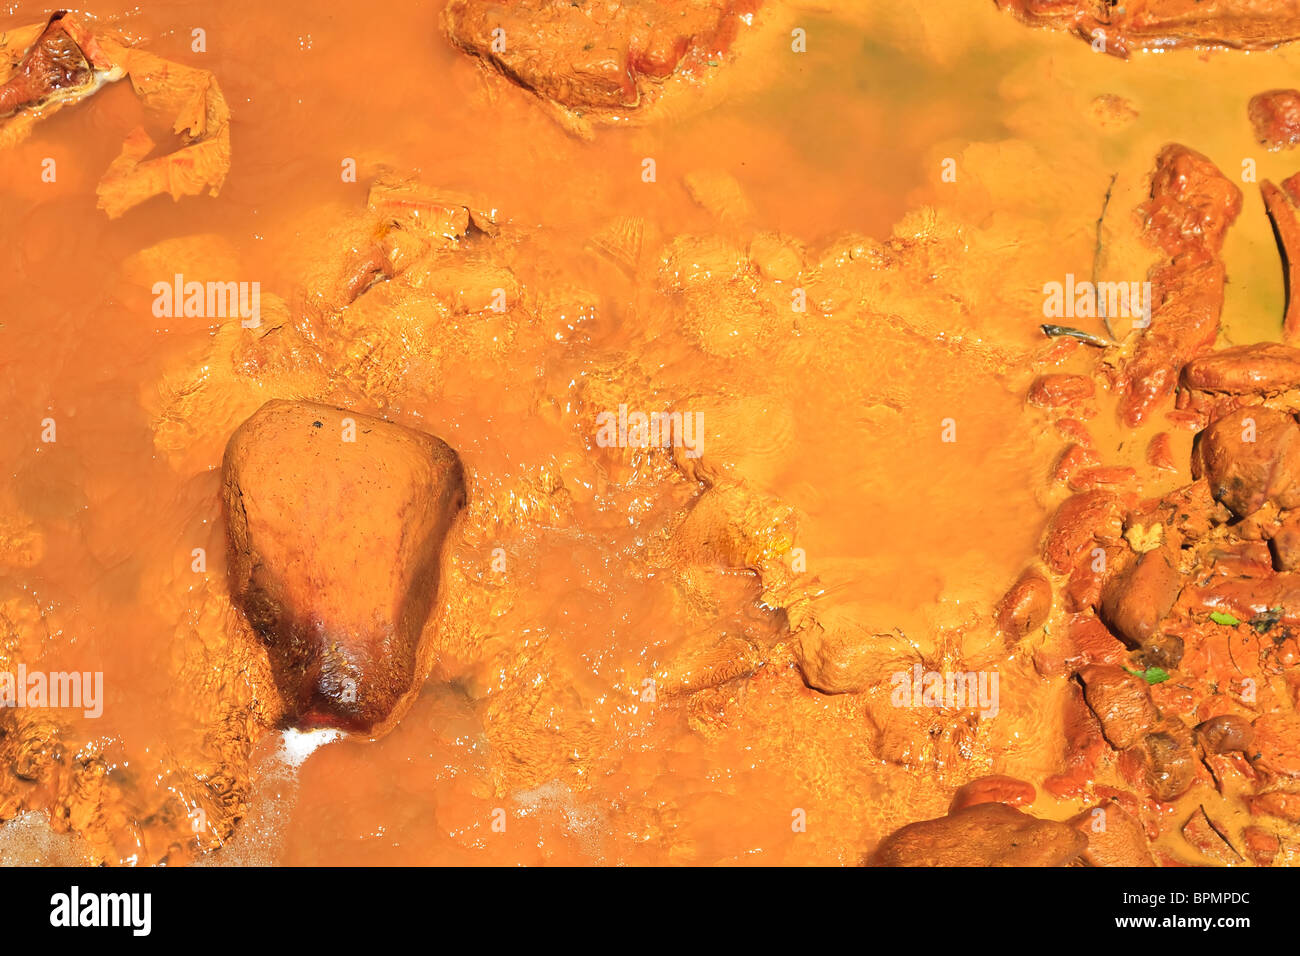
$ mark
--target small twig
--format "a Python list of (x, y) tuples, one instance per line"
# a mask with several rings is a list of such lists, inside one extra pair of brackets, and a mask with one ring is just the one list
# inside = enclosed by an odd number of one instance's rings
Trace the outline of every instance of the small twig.
[(1102, 318), (1108, 334), (1112, 340), (1117, 338), (1110, 322), (1110, 317), (1105, 314), (1105, 302), (1100, 293), (1099, 281), (1100, 263), (1102, 252), (1102, 232), (1104, 220), (1118, 174), (1118, 172), (1112, 174), (1104, 198), (1100, 215), (1096, 221), (1095, 241), (1093, 266), (1091, 278), (1096, 292), (1098, 313)]

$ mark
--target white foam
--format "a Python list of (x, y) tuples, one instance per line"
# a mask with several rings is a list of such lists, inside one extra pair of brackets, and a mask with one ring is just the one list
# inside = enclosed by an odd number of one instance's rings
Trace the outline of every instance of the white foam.
[(90, 860), (88, 849), (83, 840), (75, 833), (57, 833), (51, 829), (47, 815), (38, 811), (27, 811), (0, 825), (0, 866), (11, 867), (36, 866), (87, 866)]
[(281, 746), (279, 752), (290, 767), (297, 769), (317, 748), (346, 736), (343, 732), (331, 729), (320, 729), (302, 732), (291, 728), (283, 731)]
[(238, 825), (230, 840), (222, 847), (197, 859), (195, 866), (274, 866), (279, 862), (283, 848), (284, 832), (290, 821), (298, 799), (298, 772), (307, 758), (320, 747), (347, 736), (342, 731), (323, 729), (304, 732), (288, 729), (281, 733), (278, 746), (257, 762), (252, 772), (254, 782), (247, 813)]

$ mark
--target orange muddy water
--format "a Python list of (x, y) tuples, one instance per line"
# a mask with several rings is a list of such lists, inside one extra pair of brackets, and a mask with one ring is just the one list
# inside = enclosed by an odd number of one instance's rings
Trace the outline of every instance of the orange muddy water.
[[(89, 3), (82, 12), (160, 56), (213, 72), (232, 111), (230, 172), (218, 197), (157, 198), (112, 221), (95, 207), (94, 185), (137, 124), (166, 145), (173, 134), (120, 82), (57, 114), (0, 157), (0, 389), (5, 657), (10, 667), (104, 672), (103, 716), (52, 711), (30, 752), (50, 766), (0, 787), (4, 860), (303, 864), (853, 864), (900, 824), (942, 814), (960, 784), (993, 771), (1040, 782), (1060, 762), (1059, 681), (1044, 680), (993, 633), (992, 607), (1033, 555), (1054, 498), (1046, 479), (1061, 442), (1022, 397), (1044, 362), (1042, 284), (1093, 272), (1097, 219), (1113, 174), (1112, 215), (1131, 217), (1159, 146), (1186, 141), (1233, 177), (1247, 155), (1275, 180), (1295, 171), (1254, 144), (1244, 109), (1249, 96), (1296, 76), (1298, 52), (1099, 58), (1070, 36), (1027, 29), (982, 0), (941, 0), (923, 5), (775, 2), (761, 9), (696, 96), (667, 101), (651, 120), (581, 138), (445, 39), (438, 3)], [(421, 386), (355, 377), (340, 358), (321, 396), (433, 432), (458, 449), (472, 502), (453, 538), (430, 632), (437, 662), (402, 721), (382, 739), (305, 740), (261, 721), (266, 685), (228, 605), (219, 488), (220, 455), (234, 425), (266, 399), (311, 391), (268, 378), (236, 381), (212, 358), (222, 319), (155, 317), (151, 287), (174, 276), (254, 283), (294, 311), (313, 275), (349, 250), (345, 225), (365, 209), (368, 184), (386, 170), (473, 196), (494, 210), (504, 234), (485, 255), (508, 263), (529, 306), (500, 320), (466, 312), (428, 348)], [(790, 620), (810, 607), (842, 610), (933, 664), (1000, 672), (999, 713), (977, 721), (946, 713), (902, 733), (881, 715), (889, 690), (831, 696), (807, 687), (790, 645)], [(703, 412), (704, 457), (784, 517), (760, 543), (768, 573), (721, 560), (679, 528), (702, 487), (663, 455), (599, 447), (594, 415), (622, 404)], [(690, 303), (670, 302), (675, 276), (773, 233), (801, 256), (809, 309), (747, 312), (707, 273)], [(1276, 337), (1284, 291), (1269, 224), (1251, 192), (1228, 242), (1227, 341)], [(599, 246), (634, 222), (648, 259), (622, 269)], [(1092, 427), (1108, 463), (1139, 457), (1105, 412)], [(710, 649), (740, 639), (751, 658), (715, 680)], [(1135, 116), (1101, 123), (1092, 104), (1105, 93), (1129, 99)], [(1040, 792), (1033, 813), (1062, 820), (1085, 806)], [(47, 9), (10, 3), (0, 28), (43, 21)], [(789, 303), (794, 280), (763, 281), (768, 302)], [(391, 309), (419, 315), (418, 289), (402, 288)], [(1143, 490), (1159, 494), (1188, 480), (1185, 470)], [(807, 53), (790, 50), (794, 27), (807, 30)], [(1191, 443), (1174, 435), (1180, 465)]]

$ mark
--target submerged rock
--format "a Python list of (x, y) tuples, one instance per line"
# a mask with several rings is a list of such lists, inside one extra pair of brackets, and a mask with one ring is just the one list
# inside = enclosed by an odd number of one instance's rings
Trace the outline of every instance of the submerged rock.
[(815, 617), (799, 635), (795, 647), (796, 658), (805, 680), (809, 686), (828, 694), (859, 693), (889, 681), (893, 674), (907, 671), (921, 659), (915, 649), (902, 635), (868, 627), (854, 611), (833, 607), (818, 610)]
[(456, 453), (438, 438), (399, 425), (346, 410), (308, 402), (271, 401), (234, 431), (223, 461), (223, 495), (228, 534), (231, 596), (268, 648), (273, 671), (291, 723), (298, 728), (333, 727), (363, 733), (382, 733), (398, 717), (398, 707), (419, 677), (422, 631), (436, 596), (443, 539), (466, 497), (462, 469)]
[(1016, 807), (1032, 804), (1035, 800), (1037, 795), (1035, 787), (1031, 783), (1006, 775), (994, 774), (978, 778), (967, 783), (958, 789), (950, 806), (950, 813), (985, 803), (1000, 803)]

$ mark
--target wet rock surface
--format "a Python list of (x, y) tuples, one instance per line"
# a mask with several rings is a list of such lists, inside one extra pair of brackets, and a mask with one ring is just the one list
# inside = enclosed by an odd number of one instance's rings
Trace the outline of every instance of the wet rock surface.
[(1270, 502), (1286, 510), (1300, 505), (1300, 428), (1291, 415), (1261, 407), (1237, 412), (1215, 421), (1199, 437), (1197, 466), (1208, 482), (1213, 496), (1240, 517), (1246, 517)]
[(1199, 356), (1188, 363), (1183, 370), (1183, 385), (1188, 389), (1235, 394), (1258, 394), (1267, 396), (1300, 387), (1300, 349), (1279, 343), (1266, 342), (1225, 348)]
[[(1043, 789), (1059, 798), (1093, 796), (1104, 800), (1074, 820), (1090, 837), (1083, 861), (1091, 865), (1271, 864), (1287, 845), (1258, 824), (1242, 827), (1243, 809), (1264, 819), (1292, 818), (1297, 767), (1293, 692), (1274, 687), (1257, 699), (1255, 689), (1300, 661), (1295, 635), (1300, 624), (1300, 524), (1297, 519), (1296, 390), (1300, 383), (1300, 350), (1286, 343), (1261, 342), (1214, 349), (1226, 269), (1220, 258), (1225, 232), (1240, 211), (1240, 192), (1200, 154), (1172, 145), (1160, 151), (1149, 198), (1139, 209), (1142, 241), (1170, 258), (1154, 266), (1152, 325), (1136, 329), (1098, 365), (1097, 375), (1113, 387), (1121, 434), (1146, 440), (1145, 463), (1107, 489), (1108, 499), (1082, 495), (1081, 475), (1118, 468), (1077, 423), (1057, 421), (1063, 446), (1051, 477), (1077, 494), (1060, 499), (1042, 541), (1053, 597), (1070, 616), (1065, 623), (1053, 612), (1043, 638), (1033, 642), (1034, 666), (1040, 675), (1073, 675), (1081, 690), (1064, 701), (1061, 771), (1042, 782)], [(1289, 240), (1299, 179), (1263, 190), (1285, 257), (1300, 247), (1300, 225)], [(1161, 414), (1171, 426), (1148, 439), (1145, 426)], [(1192, 475), (1193, 481), (1173, 488), (1158, 472)], [(1280, 332), (1291, 339), (1295, 310), (1289, 307)], [(1051, 418), (1059, 410), (1033, 401)], [(1197, 795), (1217, 794), (1198, 807)]]
[(1235, 752), (1246, 752), (1253, 741), (1253, 729), (1249, 721), (1239, 715), (1219, 715), (1204, 722), (1195, 728), (1198, 739), (1209, 753), (1220, 754)]
[[(756, 850), (782, 862), (850, 860), (905, 821), (938, 815), (959, 780), (953, 811), (990, 803), (1029, 806), (1038, 793), (1072, 802), (1052, 815), (1119, 806), (1137, 828), (1111, 850), (1084, 825), (1094, 866), (1141, 859), (1147, 831), (1163, 863), (1193, 861), (1180, 830), (1190, 811), (1184, 726), (1294, 707), (1289, 607), (1300, 607), (1285, 531), (1290, 515), (1271, 502), (1245, 520), (1211, 498), (1208, 479), (1186, 484), (1191, 433), (1243, 403), (1289, 403), (1284, 354), (1261, 383), (1255, 354), (1198, 375), (1213, 312), (1194, 287), (1242, 277), (1216, 258), (1230, 193), (1185, 153), (1162, 165), (1147, 247), (1158, 251), (1155, 334), (1119, 323), (1099, 374), (1066, 348), (1031, 362), (995, 324), (971, 319), (1006, 311), (1021, 280), (1068, 260), (1082, 271), (1092, 244), (1074, 241), (1102, 205), (1098, 163), (1068, 213), (1061, 254), (1023, 262), (1040, 233), (977, 228), (940, 208), (902, 222), (893, 240), (852, 237), (826, 245), (770, 231), (771, 192), (752, 203), (728, 172), (689, 170), (671, 187), (698, 208), (614, 209), (609, 223), (581, 222), (582, 204), (553, 232), (452, 190), (384, 177), (371, 188), (365, 213), (308, 287), (306, 308), (266, 305), (267, 329), (219, 333), (204, 359), (159, 387), (154, 448), (175, 468), (210, 469), (223, 439), (269, 395), (311, 395), (334, 405), (386, 409), (397, 421), (453, 421), (475, 462), (471, 533), (457, 533), (447, 588), (458, 604), (431, 632), (444, 666), (415, 706), (447, 693), (457, 698), (455, 780), (431, 782), (438, 799), (473, 809), (481, 789), (524, 794), (523, 853), (559, 860), (547, 817), (582, 819), (612, 792), (598, 780), (617, 779), (628, 799), (598, 824), (610, 862), (737, 861)], [(966, 379), (976, 367), (1021, 390), (1035, 377), (1024, 419), (1074, 444), (1027, 458), (1022, 471), (945, 476), (948, 449), (916, 462), (931, 496), (979, 511), (1004, 508), (1008, 547), (993, 576), (965, 515), (937, 532), (896, 468), (872, 479), (913, 500), (876, 502), (865, 476), (890, 449), (919, 447), (908, 423), (959, 411), (960, 450), (981, 445), (1026, 450), (1017, 394), (1001, 420), (971, 428), (979, 409), (951, 387), (948, 355)], [(272, 681), (251, 670), (254, 704), (228, 707), (227, 681), (248, 662), (231, 653), (249, 630), (216, 574), (206, 598), (171, 601), (190, 688), (209, 689), (225, 708), (204, 730), (223, 747), (282, 724)], [(1286, 726), (1261, 724), (1263, 747), (1206, 754), (1214, 782), (1191, 775), (1190, 788), (1218, 787), (1225, 805), (1258, 807), (1251, 838), (1213, 797), (1205, 806), (1250, 859), (1294, 858)], [(890, 707), (881, 678), (916, 663), (937, 671), (1000, 670), (1004, 710), (991, 720), (945, 706)], [(631, 408), (705, 410), (705, 449), (590, 448), (590, 418), (626, 402)], [(1122, 751), (1107, 740), (1075, 674), (1095, 664), (1123, 668), (1146, 687), (1155, 716), (1141, 739)], [(3, 761), (43, 787), (53, 753), (66, 754), (55, 773), (89, 793), (116, 753), (74, 764), (81, 742), (40, 725), (3, 725)], [(812, 783), (843, 826), (753, 844), (734, 810)], [(636, 106), (573, 106), (536, 91), (570, 115), (638, 118), (672, 81), (694, 85), (698, 55), (688, 51), (665, 78), (636, 67), (623, 79), (597, 65), (592, 98), (636, 86)], [(346, 766), (400, 786), (402, 774), (381, 769), (447, 715), (410, 714), (384, 746), (331, 748), (313, 758), (319, 776)], [(246, 756), (233, 744), (200, 787), (221, 804), (220, 839), (247, 809)], [(1161, 112), (1135, 81), (1131, 104), (1115, 96), (1078, 118), (1112, 138)], [(1014, 498), (1027, 474), (1045, 510), (1078, 493), (1105, 492), (1063, 507), (1040, 566), (1030, 557), (1034, 504)], [(882, 581), (931, 616), (900, 626), (887, 592), (841, 628), (846, 589)], [(1143, 269), (1147, 254), (1123, 244), (1134, 210), (1112, 202), (1099, 268)], [(539, 104), (461, 56), (458, 91), (514, 98), (512, 121)], [(1187, 575), (1168, 608), (1114, 598), (1168, 593), (1125, 577), (1148, 569)], [(1124, 385), (1140, 391), (1143, 430), (1115, 434), (1111, 405)], [(569, 143), (575, 176), (602, 196), (598, 158)], [(529, 423), (506, 453), (482, 439), (513, 418)], [(958, 181), (1002, 189), (971, 152)], [(989, 247), (1017, 266), (1013, 279), (981, 274)], [(1140, 190), (1141, 157), (1122, 168), (1114, 198)], [(551, 4), (557, 15), (616, 16), (616, 8)], [(1017, 190), (1033, 184), (1020, 145), (1011, 141)], [(304, 805), (298, 831), (320, 831), (322, 801)], [(477, 183), (500, 178), (503, 199), (520, 197), (488, 157)], [(1015, 211), (1044, 232), (1058, 223), (1037, 207)], [(524, 120), (540, 154), (555, 130)], [(790, 284), (808, 293), (808, 311), (790, 315)], [(620, 753), (629, 726), (648, 746)], [(1025, 779), (976, 776), (1005, 765)], [(803, 464), (827, 452), (833, 474)], [(183, 809), (167, 829), (189, 836)], [(995, 603), (1028, 560), (1035, 566)], [(1221, 141), (1202, 148), (1227, 163)], [(478, 860), (510, 856), (475, 846)], [(588, 82), (563, 63), (564, 82)], [(554, 209), (523, 204), (525, 219)], [(622, 692), (637, 687), (634, 717)], [(439, 833), (427, 854), (449, 850)], [(664, 239), (663, 225), (691, 233)]]
[(949, 809), (950, 813), (983, 803), (999, 803), (1017, 807), (1026, 806), (1033, 803), (1037, 795), (1035, 787), (1026, 781), (1005, 775), (989, 775), (972, 781), (960, 787), (954, 797)]
[(1154, 408), (1172, 395), (1183, 366), (1213, 343), (1218, 333), (1226, 275), (1220, 255), (1226, 233), (1242, 209), (1242, 191), (1203, 154), (1176, 143), (1161, 149), (1151, 181), (1149, 200), (1141, 208), (1144, 241), (1171, 258), (1151, 270), (1151, 314), (1141, 318), (1135, 345), (1123, 361), (1117, 385), (1120, 392), (1119, 413), (1123, 424), (1134, 428), (1146, 420)]
[(1117, 498), (1111, 493), (1103, 490), (1092, 490), (1073, 495), (1061, 504), (1049, 523), (1043, 545), (1043, 557), (1051, 569), (1058, 573), (1064, 573), (1072, 569), (1080, 558), (1088, 553), (1104, 539), (1116, 537), (1120, 530), (1120, 523)]
[(1179, 721), (1169, 720), (1158, 732), (1147, 735), (1141, 742), (1147, 764), (1146, 783), (1151, 794), (1158, 800), (1166, 802), (1174, 801), (1188, 791), (1194, 782), (1199, 764), (1190, 733)]
[(957, 810), (942, 818), (909, 824), (888, 837), (870, 858), (870, 864), (876, 866), (948, 866), (959, 867), (1004, 866), (1045, 867), (1065, 866), (1075, 861), (1088, 845), (1088, 837), (1067, 824), (1035, 818), (1003, 803), (987, 802)]
[(1160, 624), (1170, 612), (1182, 589), (1184, 580), (1177, 567), (1177, 549), (1161, 548), (1139, 555), (1128, 572), (1113, 576), (1102, 591), (1099, 613), (1104, 622), (1119, 636), (1133, 647), (1148, 647), (1158, 639)]
[(1071, 31), (1107, 53), (1124, 57), (1137, 50), (1160, 50), (1188, 46), (1219, 46), (1247, 50), (1266, 49), (1300, 38), (1300, 13), (1289, 0), (1147, 0), (1118, 4), (1103, 0), (997, 0), (999, 6), (1031, 25)]
[(1049, 616), (1052, 605), (1051, 583), (1043, 573), (1033, 568), (1025, 570), (1008, 591), (996, 609), (996, 618), (999, 628), (1006, 639), (1011, 642), (1019, 640), (1042, 626)]
[(223, 496), (228, 529), (230, 585), (233, 599), (266, 645), (289, 722), (301, 728), (334, 727), (366, 734), (383, 730), (421, 673), (421, 634), (437, 595), (441, 545), (466, 496), (461, 466), (453, 450), (433, 436), (355, 412), (309, 402), (273, 401), (262, 407), (232, 434), (222, 466)]
[(1258, 94), (1251, 99), (1248, 105), (1248, 113), (1257, 141), (1271, 150), (1291, 148), (1300, 143), (1300, 91), (1292, 89), (1279, 89)]
[(1158, 715), (1147, 688), (1141, 679), (1125, 671), (1124, 667), (1094, 663), (1078, 671), (1088, 705), (1097, 717), (1107, 740), (1117, 749), (1124, 750), (1138, 743), (1146, 731), (1155, 724)]
[(1088, 844), (1082, 856), (1082, 861), (1092, 866), (1147, 867), (1155, 866), (1148, 839), (1140, 821), (1117, 803), (1111, 802), (1086, 811), (1075, 818), (1074, 824), (1087, 835)]
[(637, 1), (615, 4), (542, 0), (506, 3), (495, 0), (453, 0), (444, 11), (446, 33), (457, 46), (489, 63), (502, 74), (574, 116), (640, 109), (655, 96), (662, 81), (680, 70), (701, 66), (725, 53), (745, 17), (759, 7), (759, 0), (673, 0), (663, 3)]

